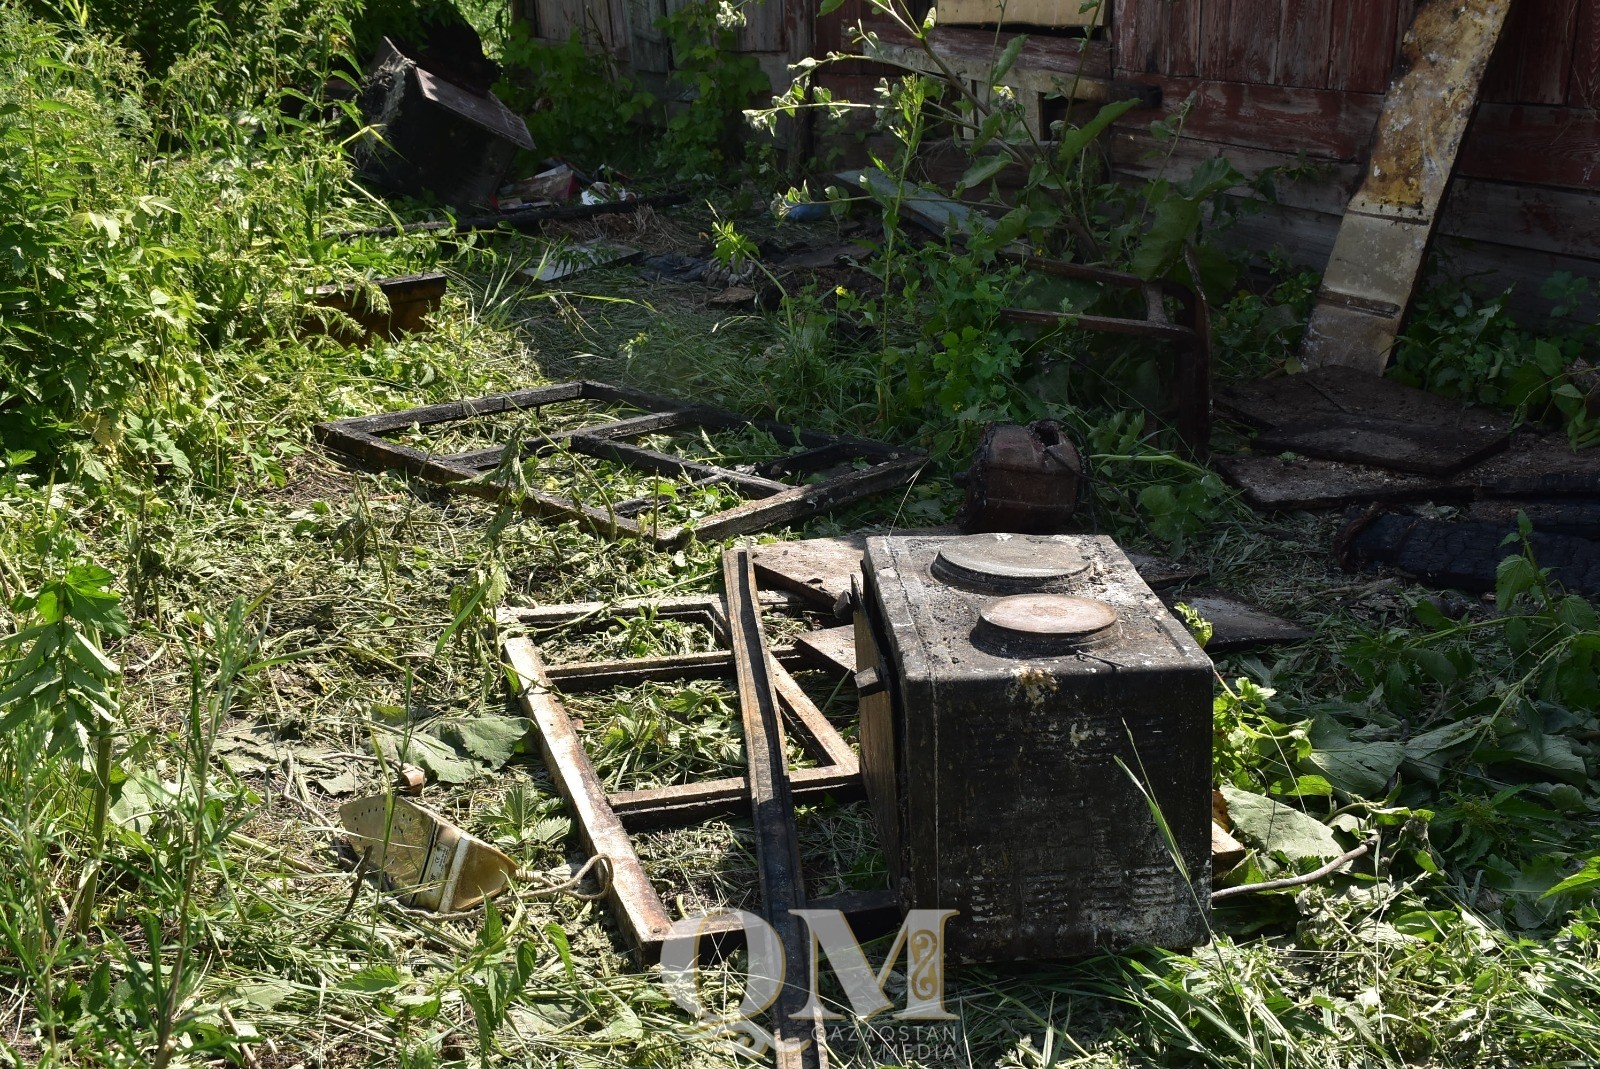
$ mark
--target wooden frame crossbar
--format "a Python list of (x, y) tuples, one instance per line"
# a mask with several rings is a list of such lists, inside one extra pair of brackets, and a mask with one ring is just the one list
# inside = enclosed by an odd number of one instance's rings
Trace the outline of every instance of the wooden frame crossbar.
[[(662, 525), (641, 520), (642, 514), (663, 501), (659, 496), (635, 498), (598, 508), (567, 497), (530, 489), (517, 494), (523, 512), (541, 517), (574, 520), (611, 537), (633, 537), (671, 548), (695, 538), (715, 540), (794, 522), (843, 504), (905, 484), (926, 461), (925, 455), (864, 439), (826, 434), (598, 382), (576, 381), (389, 413), (316, 424), (314, 434), (325, 446), (381, 468), (393, 469), (495, 502), (511, 497), (512, 487), (494, 477), (506, 446), (437, 455), (391, 440), (387, 435), (559, 403), (584, 400), (639, 409), (643, 415), (537, 435), (518, 445), (523, 460), (563, 451), (663, 476), (685, 479), (693, 486), (725, 485), (749, 500), (688, 525)], [(754, 427), (801, 451), (743, 471), (691, 460), (640, 446), (633, 440), (664, 431), (737, 429)], [(840, 474), (828, 471), (854, 462), (863, 466)], [(784, 481), (784, 476), (819, 480), (796, 484)]]
[[(644, 962), (657, 960), (673, 923), (661, 898), (647, 877), (630, 837), (632, 833), (695, 825), (716, 819), (753, 816), (753, 799), (748, 775), (655, 788), (607, 792), (557, 694), (669, 679), (720, 678), (735, 681), (750, 673), (748, 643), (735, 644), (726, 604), (716, 597), (677, 597), (651, 600), (503, 609), (499, 615), (504, 660), (517, 702), (535, 726), (544, 763), (571, 812), (586, 852), (607, 855), (612, 870), (607, 899), (622, 936)], [(582, 624), (588, 620), (649, 609), (659, 617), (704, 618), (725, 650), (665, 657), (546, 665), (528, 631)], [(824, 800), (856, 801), (865, 797), (857, 756), (788, 670), (799, 661), (791, 646), (766, 651), (764, 670), (784, 724), (819, 765), (786, 770), (788, 805)], [(840, 908), (862, 934), (892, 929), (901, 915), (892, 891), (852, 892), (810, 901), (813, 908)], [(703, 952), (716, 955), (743, 941), (731, 915), (715, 918), (704, 929)], [(759, 605), (790, 609), (797, 603), (790, 596), (761, 591)]]

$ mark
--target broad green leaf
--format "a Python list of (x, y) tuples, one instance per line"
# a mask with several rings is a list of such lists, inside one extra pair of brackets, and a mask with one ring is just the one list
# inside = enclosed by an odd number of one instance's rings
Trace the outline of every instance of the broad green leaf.
[(1525, 729), (1500, 738), (1493, 745), (1480, 748), (1475, 756), (1484, 762), (1501, 761), (1531, 769), (1557, 780), (1579, 786), (1587, 782), (1588, 776), (1584, 760), (1572, 751), (1572, 741), (1565, 736), (1532, 729)]
[(276, 977), (264, 977), (258, 980), (242, 983), (232, 989), (248, 1004), (262, 1010), (272, 1010), (291, 995), (294, 990), (293, 984), (286, 980)]
[(1398, 770), (1406, 752), (1403, 744), (1393, 741), (1358, 742), (1351, 739), (1343, 726), (1330, 717), (1320, 717), (1314, 723), (1310, 734), (1313, 750), (1306, 763), (1322, 774), (1336, 789), (1353, 796), (1372, 799), (1381, 798), (1389, 781)]
[(444, 729), (444, 734), (462, 750), (485, 764), (491, 769), (497, 769), (521, 749), (530, 729), (530, 722), (523, 718), (499, 716), (483, 716), (454, 721)]
[(1344, 850), (1329, 827), (1299, 810), (1259, 795), (1223, 785), (1220, 789), (1225, 797), (1235, 832), (1242, 840), (1268, 853), (1294, 860), (1313, 858), (1324, 859), (1340, 856)]
[(390, 990), (400, 986), (405, 982), (398, 970), (390, 965), (371, 965), (337, 985), (342, 990), (370, 994), (375, 994)]
[(1458, 749), (1477, 738), (1484, 725), (1479, 717), (1445, 725), (1415, 736), (1404, 743), (1404, 762), (1407, 772), (1431, 783), (1438, 783), (1442, 772), (1450, 760), (1457, 755)]
[(418, 730), (408, 736), (386, 733), (378, 736), (377, 743), (387, 760), (396, 764), (411, 763), (423, 768), (441, 782), (453, 784), (466, 783), (479, 773), (481, 767), (475, 762), (462, 758), (453, 747), (425, 731)]
[(989, 180), (1006, 168), (1012, 162), (1009, 156), (997, 154), (980, 158), (970, 166), (956, 185), (957, 192), (968, 190)]
[(1069, 127), (1062, 130), (1059, 137), (1058, 158), (1064, 164), (1073, 162), (1114, 122), (1138, 103), (1135, 98), (1106, 104), (1099, 109), (1094, 117), (1080, 127)]
[(1543, 897), (1548, 898), (1559, 894), (1576, 893), (1587, 896), (1600, 893), (1600, 857), (1590, 857), (1579, 871), (1568, 876), (1544, 892)]
[(998, 85), (1002, 82), (1005, 76), (1015, 64), (1022, 49), (1028, 40), (1028, 36), (1019, 34), (1011, 39), (1007, 44), (996, 61), (989, 77), (990, 84)]

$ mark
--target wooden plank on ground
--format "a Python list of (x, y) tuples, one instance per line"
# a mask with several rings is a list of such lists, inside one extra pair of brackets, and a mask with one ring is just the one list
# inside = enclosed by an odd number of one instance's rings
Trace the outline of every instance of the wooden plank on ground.
[(1444, 501), (1481, 497), (1522, 498), (1592, 497), (1600, 494), (1600, 466), (1584, 453), (1574, 453), (1562, 435), (1518, 435), (1507, 450), (1466, 471), (1444, 478), (1388, 471), (1374, 467), (1305, 457), (1247, 456), (1217, 458), (1213, 463), (1229, 482), (1240, 489), (1246, 501), (1256, 508), (1269, 511), (1336, 509), (1352, 504), (1425, 500)]
[(1363, 184), (1347, 210), (1301, 345), (1300, 361), (1310, 367), (1337, 364), (1381, 375), (1420, 282), (1424, 260), (1487, 65), (1504, 25), (1511, 0), (1423, 0), (1404, 39), (1394, 79), (1387, 96)]
[(1218, 391), (1216, 404), (1259, 428), (1257, 450), (1296, 453), (1433, 475), (1448, 475), (1504, 449), (1510, 438), (1511, 420), (1498, 412), (1468, 406), (1350, 368), (1329, 365), (1306, 373), (1234, 384)]
[(823, 1069), (828, 1060), (819, 1040), (820, 1024), (801, 1013), (809, 997), (809, 938), (794, 911), (806, 907), (806, 891), (800, 860), (798, 837), (786, 763), (784, 736), (756, 594), (756, 580), (748, 550), (742, 547), (723, 553), (723, 575), (745, 744), (747, 784), (749, 788), (763, 914), (776, 933), (783, 950), (783, 982), (771, 1009), (777, 1069)]
[(505, 642), (503, 651), (512, 686), (524, 713), (534, 722), (547, 769), (571, 811), (583, 845), (591, 855), (606, 855), (611, 873), (605, 892), (624, 936), (646, 959), (659, 952), (660, 945), (670, 931), (671, 921), (645, 873), (622, 822), (610, 806), (606, 792), (567, 715), (554, 696), (535, 647), (528, 639), (514, 637)]

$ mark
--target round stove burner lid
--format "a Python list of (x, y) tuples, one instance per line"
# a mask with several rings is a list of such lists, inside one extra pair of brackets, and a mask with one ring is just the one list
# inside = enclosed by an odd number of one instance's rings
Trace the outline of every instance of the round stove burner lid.
[(1071, 543), (1056, 538), (995, 534), (981, 534), (949, 540), (940, 550), (932, 566), (933, 576), (949, 583), (989, 592), (1057, 590), (1065, 588), (1071, 578), (1088, 570), (1089, 562)]
[(1008, 646), (1018, 646), (1018, 652), (1069, 652), (1111, 637), (1118, 623), (1118, 616), (1113, 606), (1097, 599), (1057, 594), (1028, 594), (1002, 598), (988, 604), (980, 612), (979, 637)]

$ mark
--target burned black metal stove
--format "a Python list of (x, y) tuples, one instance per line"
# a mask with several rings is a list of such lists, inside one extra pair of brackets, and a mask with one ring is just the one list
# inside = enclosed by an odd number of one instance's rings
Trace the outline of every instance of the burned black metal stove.
[[(1210, 873), (1211, 662), (1108, 538), (987, 534), (964, 537), (879, 537), (868, 539), (856, 620), (862, 768), (894, 885), (904, 907), (954, 909), (945, 948), (953, 961), (994, 961), (1066, 957), (1141, 944), (1185, 948), (1205, 942)], [(1145, 795), (1146, 790), (1169, 828), (1180, 864)]]

